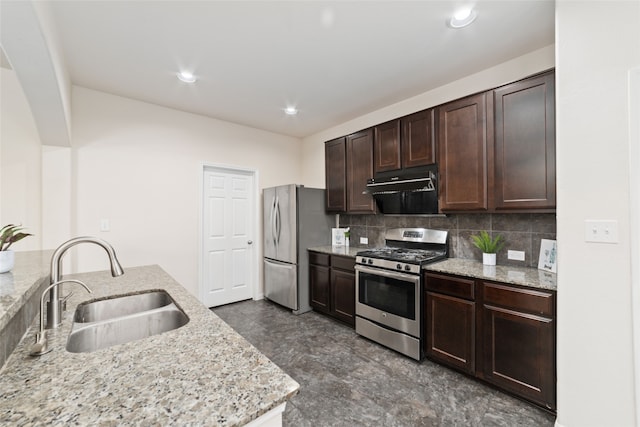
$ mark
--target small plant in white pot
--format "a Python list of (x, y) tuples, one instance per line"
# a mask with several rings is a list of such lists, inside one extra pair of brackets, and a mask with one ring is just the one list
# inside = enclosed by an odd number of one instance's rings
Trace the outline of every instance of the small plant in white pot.
[(9, 249), (12, 244), (17, 242), (28, 236), (33, 234), (23, 232), (24, 228), (13, 224), (8, 224), (0, 229), (0, 273), (10, 272), (13, 267), (15, 262), (15, 253)]
[(504, 240), (501, 235), (497, 235), (493, 239), (488, 232), (483, 230), (477, 235), (472, 235), (471, 237), (474, 245), (483, 252), (483, 265), (496, 265), (496, 253), (504, 246)]

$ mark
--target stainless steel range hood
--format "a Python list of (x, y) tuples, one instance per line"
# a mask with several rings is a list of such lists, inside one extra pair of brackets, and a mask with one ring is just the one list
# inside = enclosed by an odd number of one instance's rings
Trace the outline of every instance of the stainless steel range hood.
[(368, 181), (367, 188), (374, 198), (379, 210), (384, 214), (438, 214), (437, 165), (433, 164), (428, 166), (406, 169), (398, 171), (381, 173)]

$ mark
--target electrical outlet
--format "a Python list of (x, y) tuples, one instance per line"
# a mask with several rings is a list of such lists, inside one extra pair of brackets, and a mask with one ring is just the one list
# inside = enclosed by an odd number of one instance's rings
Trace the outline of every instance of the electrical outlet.
[(360, 237), (360, 244), (368, 244), (368, 238), (366, 237)]
[(585, 220), (585, 242), (604, 243), (611, 243), (616, 244), (619, 242), (618, 237), (618, 222), (614, 220)]
[(508, 250), (508, 259), (511, 260), (525, 261), (525, 251), (522, 251)]

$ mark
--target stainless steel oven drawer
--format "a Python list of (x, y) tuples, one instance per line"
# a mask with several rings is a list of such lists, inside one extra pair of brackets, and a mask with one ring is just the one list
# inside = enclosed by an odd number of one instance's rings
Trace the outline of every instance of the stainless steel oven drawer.
[(356, 316), (356, 324), (355, 329), (358, 334), (399, 352), (416, 360), (421, 361), (420, 340), (405, 334), (399, 332), (384, 328), (374, 323), (360, 317)]

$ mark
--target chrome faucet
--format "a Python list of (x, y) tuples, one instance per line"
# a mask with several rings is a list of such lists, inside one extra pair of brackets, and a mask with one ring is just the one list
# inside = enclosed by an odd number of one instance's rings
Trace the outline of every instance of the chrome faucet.
[(109, 243), (101, 239), (93, 237), (78, 237), (69, 240), (58, 247), (52, 256), (51, 265), (49, 299), (47, 310), (47, 324), (46, 329), (53, 329), (58, 327), (62, 320), (62, 316), (67, 299), (72, 295), (70, 294), (61, 299), (60, 295), (62, 292), (60, 283), (62, 275), (62, 258), (68, 249), (80, 243), (93, 243), (99, 245), (106, 251), (110, 261), (112, 277), (116, 277), (125, 274), (117, 259), (114, 249)]
[(42, 292), (40, 304), (40, 317), (39, 330), (36, 334), (36, 341), (31, 348), (30, 355), (33, 356), (40, 356), (47, 353), (52, 350), (48, 345), (46, 333), (44, 326), (44, 302), (46, 293), (52, 288), (63, 283), (75, 283), (80, 285), (91, 294), (93, 292), (82, 282), (78, 280), (70, 279), (68, 280), (61, 280), (50, 285)]

